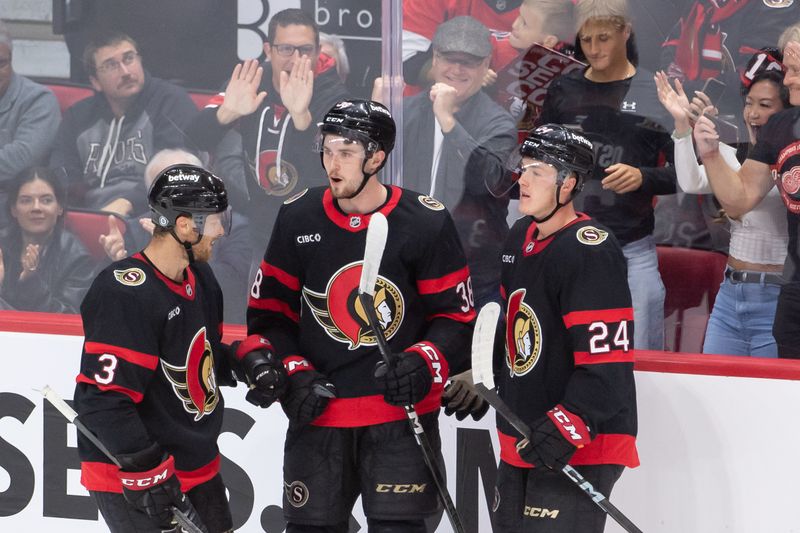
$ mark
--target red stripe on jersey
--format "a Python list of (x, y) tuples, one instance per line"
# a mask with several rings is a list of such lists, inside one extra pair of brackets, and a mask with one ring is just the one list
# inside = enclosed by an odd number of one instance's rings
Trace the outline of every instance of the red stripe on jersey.
[(566, 327), (570, 328), (576, 325), (587, 325), (596, 322), (613, 323), (625, 320), (633, 320), (633, 309), (629, 307), (627, 308), (622, 308), (595, 310), (575, 311), (563, 316), (563, 321)]
[(630, 349), (626, 351), (620, 350), (614, 350), (604, 353), (594, 354), (587, 352), (574, 352), (574, 357), (575, 365), (585, 365), (611, 363), (631, 363), (635, 362), (635, 350)]
[(134, 403), (140, 403), (143, 399), (143, 394), (139, 392), (114, 384), (101, 384), (90, 378), (80, 373), (76, 378), (76, 382), (80, 383), (84, 383), (95, 386), (100, 390), (105, 392), (110, 391), (119, 393), (129, 397)]
[(456, 286), (462, 282), (466, 282), (469, 276), (469, 270), (466, 266), (459, 270), (438, 278), (425, 280), (417, 280), (417, 288), (420, 295), (436, 294)]
[[(81, 484), (88, 490), (104, 492), (122, 493), (122, 485), (118, 476), (119, 468), (110, 463), (85, 461), (81, 463)], [(213, 478), (219, 472), (220, 464), (220, 457), (218, 454), (211, 462), (195, 470), (189, 471), (176, 470), (176, 474), (181, 483), (182, 492), (187, 492), (193, 488)]]
[(111, 354), (126, 361), (146, 368), (150, 370), (155, 370), (158, 364), (159, 358), (153, 355), (109, 344), (87, 341), (84, 345), (84, 349), (87, 354), (95, 354), (99, 355), (106, 354)]
[[(335, 398), (330, 400), (323, 414), (313, 421), (311, 425), (329, 427), (360, 427), (407, 419), (404, 408), (387, 404), (381, 394), (352, 398)], [(425, 398), (414, 406), (418, 415), (426, 414), (434, 411), (439, 408), (441, 399), (441, 388), (436, 392), (433, 387)]]
[(196, 281), (194, 273), (190, 266), (186, 267), (185, 271), (185, 280), (181, 282), (177, 282), (165, 276), (140, 252), (132, 256), (132, 258), (139, 260), (151, 266), (154, 275), (164, 283), (171, 291), (185, 299), (190, 301), (194, 301), (196, 290)]
[[(369, 224), (371, 214), (366, 215), (356, 214), (344, 214), (338, 207), (329, 189), (324, 192), (322, 201), (324, 210), (328, 218), (335, 224), (341, 228), (354, 233), (361, 231), (366, 230)], [(388, 186), (389, 194), (389, 199), (378, 211), (388, 218), (389, 215), (399, 203), (403, 190), (395, 186)]]
[(287, 317), (296, 323), (299, 323), (299, 314), (293, 311), (287, 303), (281, 300), (272, 298), (273, 299), (256, 299), (250, 296), (248, 306), (252, 308), (268, 311), (272, 311), (280, 313)]
[(501, 297), (505, 302), (508, 299), (507, 294), (506, 288), (501, 284), (500, 287), (500, 293)]
[(471, 321), (476, 318), (476, 313), (474, 309), (472, 309), (468, 312), (454, 313), (441, 313), (432, 315), (427, 318), (429, 321), (438, 318), (444, 318), (456, 321), (462, 323), (467, 323)]
[[(599, 434), (588, 444), (582, 448), (577, 450), (569, 462), (570, 465), (618, 464), (633, 468), (640, 465), (634, 436), (622, 434)], [(524, 468), (534, 468), (531, 464), (524, 461), (516, 451), (516, 442), (522, 437), (507, 435), (498, 430), (498, 435), (501, 449), (500, 454), (501, 460), (513, 466)]]
[(292, 275), (274, 265), (262, 261), (261, 266), (262, 274), (267, 277), (271, 277), (277, 280), (278, 282), (292, 290), (296, 291), (300, 291), (300, 283), (299, 278)]
[(221, 106), (224, 102), (225, 92), (221, 92), (214, 95), (210, 98), (204, 108), (215, 108)]

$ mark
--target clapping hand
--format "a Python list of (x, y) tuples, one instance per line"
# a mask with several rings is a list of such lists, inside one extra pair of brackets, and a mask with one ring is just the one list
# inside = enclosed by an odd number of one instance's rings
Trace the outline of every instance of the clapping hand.
[(26, 247), (21, 259), (23, 269), (18, 280), (23, 281), (29, 278), (38, 268), (40, 256), (40, 248), (38, 244), (28, 244)]
[(309, 127), (312, 121), (309, 108), (313, 91), (314, 76), (311, 67), (311, 58), (302, 55), (293, 65), (290, 74), (284, 71), (280, 72), (280, 93), (282, 102), (290, 114), (297, 130), (303, 131)]
[(224, 100), (217, 112), (217, 118), (221, 125), (228, 124), (242, 117), (255, 112), (267, 96), (267, 91), (258, 92), (263, 74), (263, 68), (256, 59), (250, 59), (236, 65), (225, 90)]
[(127, 256), (127, 252), (125, 245), (124, 238), (113, 215), (109, 215), (108, 220), (109, 230), (107, 234), (100, 235), (99, 242), (102, 245), (107, 256), (113, 261), (121, 260)]

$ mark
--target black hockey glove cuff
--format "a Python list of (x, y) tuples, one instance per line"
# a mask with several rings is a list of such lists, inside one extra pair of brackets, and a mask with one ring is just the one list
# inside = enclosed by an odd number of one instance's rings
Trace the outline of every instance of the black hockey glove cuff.
[(560, 404), (558, 404), (535, 422), (532, 426), (532, 432), (530, 440), (522, 439), (517, 442), (516, 448), (522, 459), (536, 467), (546, 466), (555, 470), (560, 470), (567, 465), (575, 452), (591, 441), (590, 430), (579, 416), (569, 411)]
[(138, 453), (117, 455), (122, 468), (118, 473), (122, 486), (124, 497), (129, 504), (147, 514), (155, 525), (164, 528), (174, 527), (173, 506), (183, 509), (190, 504), (185, 495), (181, 492), (180, 483), (175, 474), (174, 461), (173, 457), (163, 452), (158, 444), (154, 444)]
[(331, 398), (336, 398), (336, 388), (323, 374), (315, 370), (308, 361), (300, 357), (293, 356), (283, 359), (288, 375), (288, 392), (281, 400), (281, 405), (288, 418), (293, 422), (302, 425), (310, 423), (322, 414)]
[(463, 420), (470, 414), (475, 421), (479, 420), (485, 415), (489, 408), (489, 404), (475, 389), (467, 380), (455, 377), (448, 384), (445, 388), (441, 398), (441, 404), (444, 408), (444, 413), (449, 416), (454, 414), (459, 421)]
[(284, 365), (276, 356), (272, 346), (267, 339), (256, 335), (251, 335), (241, 342), (236, 342), (231, 346), (235, 351), (235, 356), (244, 381), (248, 384), (250, 389), (245, 397), (248, 402), (263, 408), (267, 407), (284, 396), (288, 389), (288, 377)]
[(386, 402), (392, 405), (401, 406), (412, 405), (422, 400), (429, 392), (433, 383), (433, 378), (430, 368), (421, 354), (415, 351), (396, 353), (394, 365), (390, 365), (383, 361), (376, 365), (374, 375)]

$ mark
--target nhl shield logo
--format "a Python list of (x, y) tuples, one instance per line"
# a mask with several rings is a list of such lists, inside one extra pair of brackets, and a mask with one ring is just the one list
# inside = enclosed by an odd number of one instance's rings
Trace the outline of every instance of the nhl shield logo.
[(359, 228), (362, 224), (362, 218), (359, 216), (352, 216), (349, 221), (349, 224), (351, 228)]
[[(323, 327), (327, 334), (336, 341), (347, 344), (349, 349), (354, 350), (362, 346), (375, 346), (377, 342), (376, 338), (369, 325), (365, 311), (357, 296), (362, 267), (362, 262), (358, 261), (345, 266), (338, 270), (331, 278), (324, 293), (315, 292), (305, 287), (303, 289), (303, 297), (318, 324)], [(374, 300), (375, 312), (384, 331), (387, 340), (391, 339), (401, 326), (404, 316), (404, 302), (401, 292), (395, 284), (387, 278), (378, 276)]]
[(511, 377), (525, 375), (537, 364), (540, 359), (542, 344), (540, 323), (535, 313), (524, 301), (526, 289), (519, 289), (511, 294), (508, 301), (506, 332), (506, 339), (507, 351), (506, 364), (510, 371)]
[(127, 286), (138, 286), (143, 284), (146, 279), (145, 273), (139, 268), (128, 268), (130, 269), (118, 270), (114, 270), (113, 273), (116, 280), (120, 283)]
[(182, 403), (185, 411), (195, 416), (194, 420), (198, 422), (203, 416), (213, 413), (219, 401), (219, 397), (214, 367), (214, 359), (211, 345), (206, 336), (206, 328), (204, 327), (197, 332), (192, 341), (187, 353), (185, 366), (173, 366), (162, 360), (161, 364), (163, 372), (171, 384), (173, 391)]

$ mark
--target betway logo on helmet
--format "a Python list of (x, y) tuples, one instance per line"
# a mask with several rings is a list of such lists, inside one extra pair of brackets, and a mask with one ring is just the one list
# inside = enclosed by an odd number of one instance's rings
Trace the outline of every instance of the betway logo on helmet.
[(195, 183), (199, 181), (199, 176), (195, 174), (181, 174), (177, 175), (172, 175), (168, 176), (168, 182), (182, 182), (187, 181)]
[(375, 112), (381, 113), (387, 116), (391, 116), (387, 109), (382, 106), (372, 104), (372, 103), (368, 102), (367, 104), (370, 111)]

